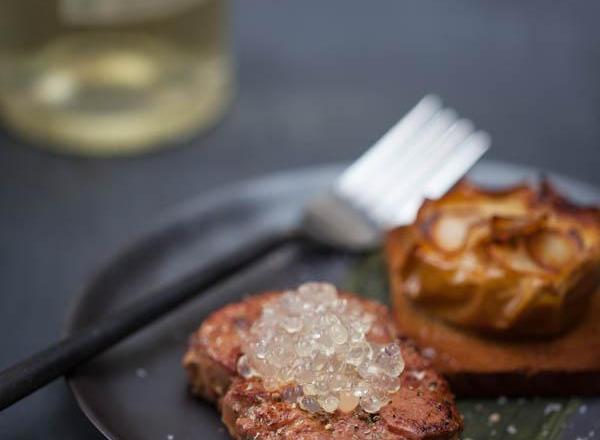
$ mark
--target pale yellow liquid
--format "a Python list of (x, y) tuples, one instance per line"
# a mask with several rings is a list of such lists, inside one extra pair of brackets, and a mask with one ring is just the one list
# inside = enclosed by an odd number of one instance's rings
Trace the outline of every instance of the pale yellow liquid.
[[(66, 22), (57, 0), (3, 0), (0, 4), (0, 109), (6, 125), (21, 135), (34, 140), (41, 145), (89, 154), (123, 154), (147, 149), (175, 139), (186, 137), (212, 124), (221, 116), (230, 100), (232, 85), (231, 62), (226, 34), (224, 0), (187, 0), (177, 8), (169, 10), (169, 0), (161, 0), (165, 6), (142, 19), (118, 14), (96, 23)], [(108, 0), (115, 4), (129, 0)]]

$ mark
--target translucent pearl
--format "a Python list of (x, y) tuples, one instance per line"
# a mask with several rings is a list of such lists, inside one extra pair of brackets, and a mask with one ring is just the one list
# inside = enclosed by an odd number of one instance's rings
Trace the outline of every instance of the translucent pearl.
[(338, 298), (334, 303), (332, 307), (336, 312), (341, 313), (345, 313), (348, 306), (348, 302), (347, 299), (343, 298)]
[(317, 393), (318, 394), (327, 394), (330, 389), (330, 383), (331, 379), (329, 375), (323, 375), (318, 377), (317, 378), (313, 383), (314, 386)]
[(351, 325), (351, 326), (349, 330), (349, 337), (352, 342), (361, 342), (364, 338), (364, 332), (363, 332), (358, 329), (357, 329)]
[(339, 402), (338, 398), (332, 395), (324, 395), (326, 396), (321, 396), (317, 399), (320, 405), (323, 410), (329, 413), (331, 413), (335, 412), (338, 407)]
[(294, 316), (286, 316), (281, 318), (280, 325), (289, 333), (295, 333), (301, 330), (303, 325), (303, 322), (301, 318)]
[(319, 412), (321, 408), (319, 403), (316, 398), (315, 398), (311, 396), (304, 396), (299, 400), (299, 404), (301, 408), (309, 412), (316, 413), (314, 412)]
[(290, 382), (294, 378), (293, 374), (293, 370), (290, 368), (280, 368), (278, 371), (277, 376), (279, 380), (280, 383), (285, 383)]
[(268, 322), (274, 320), (276, 317), (276, 311), (274, 307), (268, 305), (263, 308), (262, 312), (261, 319)]
[(401, 356), (401, 352), (399, 344), (397, 342), (393, 342), (384, 346), (384, 350), (386, 354), (392, 357), (396, 358)]
[(312, 369), (315, 373), (319, 372), (324, 369), (328, 362), (328, 358), (325, 356), (319, 353), (317, 353), (310, 363), (310, 365)]
[(267, 356), (270, 363), (276, 367), (280, 368), (286, 364), (289, 359), (287, 351), (285, 346), (276, 346)]
[(334, 359), (339, 359), (342, 363), (346, 363), (346, 355), (347, 355), (350, 348), (350, 344), (349, 343), (345, 343), (343, 344), (336, 344), (334, 348), (335, 348), (335, 354)]
[(299, 286), (298, 290), (302, 295), (302, 293), (314, 295), (318, 298), (320, 303), (327, 302), (334, 302), (337, 298), (337, 289), (332, 284), (326, 283), (310, 282), (312, 283), (306, 283)]
[(399, 345), (395, 343), (382, 347), (376, 357), (376, 366), (385, 374), (392, 377), (398, 377), (403, 370), (404, 364), (401, 358)]
[(311, 355), (315, 349), (315, 345), (311, 340), (305, 339), (303, 338), (296, 343), (295, 350), (298, 355), (302, 357), (307, 357)]
[(347, 341), (348, 337), (348, 333), (346, 329), (340, 322), (337, 318), (331, 325), (328, 332), (331, 339), (334, 343), (339, 345), (343, 344)]
[(338, 392), (344, 388), (345, 388), (350, 379), (346, 375), (341, 372), (336, 372), (334, 368), (334, 371), (328, 375), (328, 388), (333, 391)]
[(281, 296), (280, 303), (283, 309), (291, 314), (300, 314), (302, 310), (302, 302), (298, 296), (294, 291), (287, 291)]
[(358, 398), (361, 398), (366, 395), (369, 391), (369, 384), (364, 381), (359, 381), (354, 387), (352, 393), (352, 394)]
[(359, 398), (352, 393), (348, 392), (341, 392), (339, 396), (339, 402), (338, 409), (343, 412), (347, 413), (352, 411), (358, 406), (359, 402)]
[(376, 390), (381, 393), (392, 393), (397, 392), (400, 388), (400, 382), (399, 378), (395, 377), (391, 377), (387, 375), (384, 374), (371, 377), (369, 381), (371, 388)]
[(358, 332), (362, 334), (363, 334), (367, 333), (371, 326), (371, 320), (363, 317), (360, 317), (352, 322), (352, 327)]
[(280, 385), (280, 383), (277, 377), (266, 377), (264, 378), (263, 379), (263, 385), (266, 391), (274, 391), (278, 389)]
[(260, 359), (264, 359), (266, 357), (267, 353), (267, 348), (268, 348), (266, 340), (261, 339), (256, 342), (253, 346), (254, 355), (258, 358)]
[(368, 413), (375, 413), (379, 411), (382, 406), (382, 402), (377, 395), (371, 393), (367, 394), (367, 395), (360, 398), (360, 404), (364, 411)]
[(361, 364), (357, 368), (358, 373), (363, 379), (367, 379), (372, 376), (382, 373), (380, 369), (376, 364), (372, 362), (366, 357)]
[(334, 342), (330, 337), (329, 335), (324, 335), (320, 340), (319, 338), (319, 342), (318, 346), (320, 351), (327, 356), (331, 356), (335, 353), (335, 349)]
[(303, 391), (305, 395), (309, 395), (313, 396), (318, 394), (318, 392), (317, 387), (312, 383), (310, 382), (303, 385)]
[(248, 357), (248, 361), (250, 365), (255, 371), (258, 376), (262, 377), (271, 376), (276, 373), (276, 369), (269, 363), (264, 360), (259, 359), (255, 357)]
[(366, 349), (362, 343), (357, 343), (351, 345), (346, 356), (346, 361), (351, 365), (356, 366), (360, 365), (366, 353)]
[(303, 384), (312, 381), (313, 373), (309, 367), (309, 365), (301, 360), (297, 360), (293, 368), (293, 378), (301, 384)]
[(282, 399), (287, 402), (292, 403), (296, 403), (303, 395), (303, 390), (301, 386), (295, 385), (293, 386), (289, 386), (284, 388), (281, 394)]
[(317, 324), (319, 323), (313, 323), (307, 336), (311, 339), (316, 340), (320, 340), (323, 334), (323, 329)]
[(241, 376), (245, 378), (249, 378), (253, 376), (254, 372), (252, 368), (250, 367), (247, 356), (246, 355), (242, 355), (238, 360), (237, 365), (237, 370), (240, 375)]

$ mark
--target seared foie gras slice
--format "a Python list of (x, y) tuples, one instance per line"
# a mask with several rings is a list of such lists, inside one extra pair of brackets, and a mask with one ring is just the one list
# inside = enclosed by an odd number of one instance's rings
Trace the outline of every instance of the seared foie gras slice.
[(331, 414), (324, 412), (310, 413), (285, 400), (286, 387), (273, 391), (266, 391), (260, 378), (243, 379), (236, 372), (236, 364), (242, 353), (242, 341), (254, 321), (259, 318), (263, 305), (273, 299), (279, 293), (267, 293), (250, 297), (244, 301), (226, 306), (209, 316), (191, 338), (189, 348), (182, 361), (189, 375), (190, 387), (193, 393), (216, 402), (229, 431), (235, 439), (358, 439), (388, 439), (392, 440), (411, 439), (457, 439), (462, 429), (462, 422), (446, 381), (430, 367), (429, 363), (419, 353), (414, 344), (404, 337), (398, 337), (386, 307), (351, 294), (340, 294), (346, 299), (358, 304), (375, 318), (367, 336), (370, 341), (384, 343), (398, 340), (406, 368), (400, 377), (401, 388), (392, 395), (392, 401), (375, 414), (369, 414), (358, 407), (346, 414), (338, 410)]

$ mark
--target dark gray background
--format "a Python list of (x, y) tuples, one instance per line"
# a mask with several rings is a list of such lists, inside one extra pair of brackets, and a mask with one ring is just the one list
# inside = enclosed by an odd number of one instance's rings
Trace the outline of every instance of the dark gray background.
[[(561, 2), (510, 0), (496, 1), (376, 0), (241, 0), (234, 4), (235, 39), (238, 53), (239, 93), (231, 112), (216, 129), (178, 148), (142, 157), (114, 160), (94, 160), (58, 156), (28, 147), (0, 133), (0, 369), (57, 339), (69, 304), (97, 269), (125, 244), (149, 229), (154, 217), (196, 195), (229, 182), (277, 170), (354, 158), (428, 91), (439, 93), (447, 102), (491, 132), (495, 145), (487, 157), (538, 166), (600, 185), (600, 51), (599, 4), (593, 1)], [(0, 414), (0, 439), (98, 439), (61, 380)]]

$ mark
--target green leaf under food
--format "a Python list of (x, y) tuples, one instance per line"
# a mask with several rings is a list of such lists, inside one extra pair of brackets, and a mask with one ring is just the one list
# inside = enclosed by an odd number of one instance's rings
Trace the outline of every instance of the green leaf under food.
[[(465, 429), (461, 439), (468, 440), (496, 439), (525, 440), (560, 440), (569, 418), (583, 404), (580, 398), (510, 398), (500, 397), (496, 399), (458, 399), (458, 406), (464, 417)], [(351, 266), (346, 280), (344, 284), (344, 288), (380, 302), (389, 305), (389, 300), (387, 276), (382, 254), (378, 252), (364, 257)]]
[(349, 291), (359, 294), (389, 306), (390, 302), (388, 292), (388, 279), (384, 263), (382, 253), (373, 253), (361, 258), (354, 264), (353, 264), (348, 272), (347, 278), (343, 284), (344, 288)]

